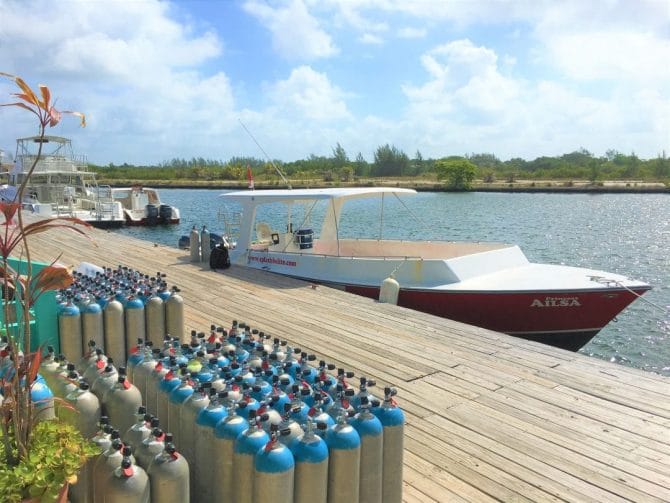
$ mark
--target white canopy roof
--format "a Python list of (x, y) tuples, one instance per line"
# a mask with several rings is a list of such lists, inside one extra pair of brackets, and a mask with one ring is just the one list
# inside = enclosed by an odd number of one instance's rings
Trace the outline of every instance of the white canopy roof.
[(234, 201), (244, 204), (253, 201), (258, 204), (264, 203), (309, 200), (348, 199), (371, 197), (379, 197), (385, 194), (414, 194), (417, 192), (413, 189), (409, 189), (389, 187), (352, 187), (350, 188), (336, 188), (304, 189), (256, 190), (236, 191), (222, 194), (221, 196), (227, 200)]

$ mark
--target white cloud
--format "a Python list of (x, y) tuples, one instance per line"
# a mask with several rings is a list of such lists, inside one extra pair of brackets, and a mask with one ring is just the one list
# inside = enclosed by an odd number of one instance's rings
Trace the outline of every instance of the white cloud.
[(344, 100), (345, 95), (338, 87), (333, 85), (325, 74), (317, 72), (308, 66), (301, 66), (293, 70), (288, 78), (273, 85), (269, 92), (274, 102), (274, 108), (289, 117), (294, 117), (299, 120), (333, 121), (350, 118), (351, 115)]
[[(201, 65), (222, 54), (222, 43), (212, 32), (199, 32), (187, 24), (171, 19), (170, 4), (152, 0), (137, 2), (108, 2), (104, 6), (96, 2), (55, 2), (39, 0), (33, 2), (0, 2), (0, 14), (7, 37), (0, 47), (0, 59), (6, 66), (2, 70), (21, 75), (33, 86), (39, 83), (30, 80), (36, 75), (49, 85), (61, 108), (81, 110), (87, 114), (88, 126), (84, 132), (76, 132), (76, 148), (87, 153), (93, 162), (104, 163), (121, 158), (128, 162), (158, 162), (174, 156), (184, 155), (181, 145), (186, 142), (190, 148), (199, 143), (211, 142), (222, 129), (221, 117), (234, 113), (235, 105), (230, 82), (223, 72), (205, 76), (198, 71)], [(16, 137), (33, 133), (29, 118), (21, 117), (14, 128), (1, 128), (0, 144), (6, 145)], [(65, 119), (56, 134), (75, 133), (75, 126)], [(190, 141), (185, 139), (184, 131), (201, 131)]]
[(410, 100), (414, 115), (418, 114), (436, 116), (452, 113), (455, 108), (467, 110), (469, 114), (476, 114), (482, 121), (485, 115), (506, 109), (509, 103), (517, 98), (519, 93), (519, 84), (501, 74), (497, 67), (497, 56), (491, 49), (475, 46), (470, 40), (457, 40), (433, 49), (422, 56), (422, 64), (432, 79), (421, 86), (404, 86), (403, 89)]
[(424, 38), (427, 34), (427, 30), (424, 28), (418, 28), (406, 27), (398, 30), (398, 37), (406, 39), (415, 39)]
[(311, 60), (333, 56), (339, 52), (330, 35), (322, 29), (318, 20), (308, 12), (307, 8), (302, 0), (292, 0), (286, 6), (274, 8), (263, 2), (252, 0), (244, 4), (244, 10), (256, 17), (272, 32), (274, 49), (283, 57), (290, 60)]
[(670, 39), (661, 40), (648, 32), (629, 32), (625, 31), (609, 32), (608, 31), (559, 34), (546, 41), (549, 51), (549, 55), (566, 76), (575, 80), (589, 80), (600, 79), (637, 81), (646, 82), (653, 86), (653, 80), (660, 81), (664, 85), (670, 83), (670, 47)]
[(360, 42), (367, 45), (383, 45), (384, 41), (382, 38), (376, 35), (369, 33), (364, 33), (359, 39)]

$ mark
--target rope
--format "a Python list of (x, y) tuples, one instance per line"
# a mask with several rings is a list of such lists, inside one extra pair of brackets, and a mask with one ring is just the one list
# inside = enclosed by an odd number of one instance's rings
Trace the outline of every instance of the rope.
[(599, 276), (590, 276), (590, 279), (595, 282), (609, 286), (614, 285), (618, 286), (624, 289), (642, 301), (645, 302), (665, 314), (670, 316), (670, 311), (662, 306), (651, 301), (647, 299), (622, 283), (621, 281), (613, 279), (603, 277)]

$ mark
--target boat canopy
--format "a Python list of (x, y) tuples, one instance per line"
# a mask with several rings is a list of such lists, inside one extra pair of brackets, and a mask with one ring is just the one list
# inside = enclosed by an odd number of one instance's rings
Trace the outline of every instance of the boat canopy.
[(337, 199), (350, 199), (361, 198), (380, 197), (386, 194), (414, 194), (417, 192), (413, 189), (409, 189), (389, 187), (354, 187), (352, 188), (330, 188), (314, 189), (254, 190), (236, 191), (223, 194), (220, 196), (230, 201), (234, 201), (244, 205), (248, 204), (252, 201), (256, 204), (263, 204), (275, 202), (287, 202), (292, 201), (296, 202), (316, 200)]
[(238, 203), (242, 208), (242, 218), (240, 224), (240, 234), (238, 243), (251, 243), (257, 207), (275, 203), (284, 204), (290, 207), (295, 204), (315, 204), (320, 201), (326, 201), (326, 212), (323, 219), (319, 235), (322, 240), (339, 241), (339, 225), (342, 206), (347, 201), (357, 199), (382, 199), (388, 196), (412, 195), (417, 193), (414, 189), (410, 189), (390, 187), (354, 187), (350, 188), (293, 189), (248, 190), (225, 193), (220, 196), (227, 202)]

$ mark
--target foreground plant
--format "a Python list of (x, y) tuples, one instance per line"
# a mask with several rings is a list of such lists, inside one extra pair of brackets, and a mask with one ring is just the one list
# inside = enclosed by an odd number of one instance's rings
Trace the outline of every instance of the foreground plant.
[[(78, 112), (58, 111), (51, 100), (51, 94), (47, 86), (41, 84), (39, 96), (19, 77), (0, 72), (0, 76), (14, 81), (20, 92), (11, 94), (17, 101), (0, 105), (24, 109), (34, 114), (38, 118), (39, 134), (39, 148), (34, 161), (18, 190), (15, 201), (0, 203), (0, 261), (0, 277), (4, 316), (2, 328), (8, 339), (8, 347), (3, 351), (2, 358), (6, 367), (0, 382), (3, 398), (0, 408), (0, 437), (2, 448), (0, 459), (5, 465), (1, 477), (9, 476), (7, 470), (27, 483), (33, 484), (47, 480), (39, 477), (54, 477), (52, 467), (48, 465), (37, 465), (49, 470), (47, 475), (35, 474), (36, 479), (31, 482), (24, 478), (31, 463), (44, 463), (47, 457), (52, 460), (57, 454), (46, 454), (40, 450), (44, 439), (35, 433), (60, 434), (67, 425), (57, 422), (50, 426), (40, 426), (34, 431), (34, 405), (31, 399), (31, 390), (41, 363), (41, 350), (31, 352), (30, 310), (45, 291), (68, 287), (74, 281), (70, 271), (56, 264), (57, 258), (49, 265), (36, 274), (32, 273), (31, 258), (28, 237), (51, 229), (60, 228), (74, 231), (85, 236), (83, 229), (90, 226), (83, 221), (75, 218), (57, 218), (25, 223), (22, 212), (22, 205), (24, 190), (41, 156), (46, 128), (58, 125), (64, 113), (80, 117), (81, 127), (85, 126), (85, 116)], [(21, 317), (10, 331), (10, 302), (20, 307)], [(24, 274), (10, 266), (10, 255), (26, 263)], [(43, 486), (26, 489), (30, 492), (42, 492)], [(9, 482), (0, 479), (0, 488)], [(62, 448), (56, 443), (54, 448)]]

